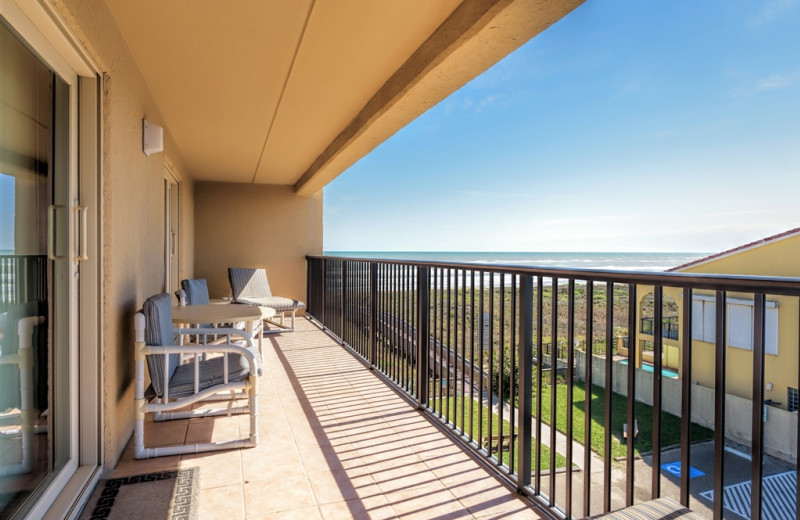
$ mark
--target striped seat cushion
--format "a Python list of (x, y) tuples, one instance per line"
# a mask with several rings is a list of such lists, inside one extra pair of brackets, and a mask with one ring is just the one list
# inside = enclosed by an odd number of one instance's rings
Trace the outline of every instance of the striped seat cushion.
[(305, 306), (303, 302), (284, 297), (274, 296), (270, 296), (266, 297), (257, 297), (241, 298), (236, 301), (240, 303), (269, 307), (273, 309), (277, 312), (287, 312), (304, 308)]
[[(190, 362), (178, 367), (169, 383), (169, 395), (176, 398), (188, 396), (194, 394), (194, 363)], [(224, 383), (223, 357), (219, 356), (199, 362), (199, 391)], [(250, 374), (248, 361), (245, 357), (238, 354), (228, 354), (228, 381), (232, 383), (245, 380)], [(253, 352), (256, 364), (254, 373), (261, 375), (261, 369), (257, 349), (248, 349)]]
[(181, 281), (181, 286), (185, 293), (187, 305), (201, 305), (209, 303), (209, 296), (206, 279), (185, 279)]
[(664, 497), (657, 499), (642, 503), (623, 509), (602, 515), (593, 516), (588, 518), (598, 520), (600, 519), (605, 520), (705, 520), (701, 516), (668, 497)]

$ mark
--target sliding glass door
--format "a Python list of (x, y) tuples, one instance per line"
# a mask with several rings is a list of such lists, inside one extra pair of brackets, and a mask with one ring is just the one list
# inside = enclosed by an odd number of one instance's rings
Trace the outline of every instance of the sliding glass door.
[(70, 385), (73, 367), (70, 345), (75, 332), (74, 304), (76, 290), (72, 275), (75, 258), (69, 247), (75, 218), (70, 199), (76, 182), (70, 175), (70, 88), (0, 17), (0, 517), (15, 516), (29, 509), (57, 475), (70, 461), (74, 433)]

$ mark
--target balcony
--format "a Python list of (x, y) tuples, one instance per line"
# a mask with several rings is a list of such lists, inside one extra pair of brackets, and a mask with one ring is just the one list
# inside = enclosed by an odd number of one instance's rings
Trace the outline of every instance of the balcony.
[[(662, 337), (666, 339), (677, 340), (679, 339), (679, 323), (678, 316), (670, 316), (662, 318), (662, 327), (661, 331)], [(642, 334), (650, 335), (654, 335), (654, 321), (652, 317), (644, 317), (640, 319), (640, 330)]]

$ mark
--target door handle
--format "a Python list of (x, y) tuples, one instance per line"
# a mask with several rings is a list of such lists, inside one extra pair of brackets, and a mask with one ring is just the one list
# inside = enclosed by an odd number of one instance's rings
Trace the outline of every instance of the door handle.
[(87, 212), (88, 214), (88, 207), (79, 205), (79, 203), (76, 199), (74, 205), (77, 215), (80, 235), (76, 259), (76, 261), (83, 261), (88, 260), (88, 246), (87, 248), (88, 241), (87, 237), (88, 225)]

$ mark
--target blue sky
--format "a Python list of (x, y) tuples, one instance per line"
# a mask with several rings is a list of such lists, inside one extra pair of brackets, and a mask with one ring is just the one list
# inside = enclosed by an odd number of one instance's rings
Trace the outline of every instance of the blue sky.
[(324, 188), (324, 250), (495, 251), (719, 251), (800, 226), (800, 0), (608, 1), (590, 0), (393, 136)]

